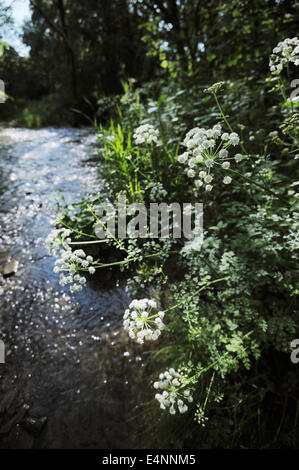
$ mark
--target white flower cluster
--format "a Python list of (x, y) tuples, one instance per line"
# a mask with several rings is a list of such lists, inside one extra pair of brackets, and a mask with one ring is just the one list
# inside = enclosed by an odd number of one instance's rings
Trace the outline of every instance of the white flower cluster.
[(150, 191), (150, 200), (154, 202), (161, 201), (159, 200), (163, 201), (167, 196), (167, 192), (163, 187), (163, 185), (159, 182), (155, 182), (157, 183), (153, 183), (153, 184)]
[(70, 229), (55, 229), (51, 231), (46, 240), (45, 244), (50, 254), (56, 257), (60, 255), (60, 258), (55, 261), (55, 266), (53, 270), (56, 273), (61, 273), (59, 285), (64, 286), (67, 284), (71, 284), (70, 288), (70, 292), (81, 291), (86, 281), (85, 277), (80, 275), (78, 271), (83, 270), (87, 271), (91, 274), (95, 274), (95, 268), (91, 265), (93, 262), (93, 256), (86, 256), (85, 252), (81, 249), (73, 251), (72, 250), (69, 244), (71, 241), (70, 234), (72, 233)]
[(157, 309), (157, 304), (154, 300), (146, 299), (134, 300), (130, 303), (129, 308), (124, 312), (123, 323), (124, 328), (128, 333), (131, 339), (135, 339), (139, 344), (143, 344), (145, 340), (157, 340), (161, 333), (161, 330), (165, 327), (163, 320), (165, 312), (161, 311), (153, 315), (152, 311)]
[(280, 73), (285, 65), (290, 62), (297, 66), (299, 65), (299, 38), (295, 37), (291, 39), (287, 38), (283, 41), (278, 43), (276, 47), (273, 50), (270, 56), (269, 65), (271, 73), (276, 75), (280, 74)]
[(198, 406), (194, 416), (194, 420), (203, 427), (205, 427), (206, 423), (208, 420), (208, 419), (205, 415), (204, 409), (203, 409), (199, 406)]
[(57, 273), (61, 272), (60, 279), (60, 285), (63, 286), (67, 284), (71, 284), (70, 289), (71, 292), (81, 291), (83, 288), (83, 286), (86, 282), (86, 278), (78, 273), (83, 269), (88, 271), (90, 274), (94, 274), (95, 268), (89, 265), (93, 262), (93, 256), (86, 256), (85, 252), (81, 249), (73, 251), (69, 250), (63, 251), (60, 259), (57, 259), (55, 262), (54, 272)]
[(49, 234), (45, 241), (45, 244), (48, 251), (50, 255), (56, 256), (62, 251), (70, 249), (69, 244), (71, 241), (70, 235), (72, 230), (63, 228), (60, 229), (53, 229)]
[(158, 143), (159, 135), (159, 130), (155, 129), (152, 125), (148, 124), (144, 124), (144, 125), (139, 126), (135, 131), (133, 135), (136, 145), (146, 143), (148, 144), (153, 143)]
[[(229, 157), (228, 147), (233, 146), (237, 146), (241, 140), (236, 132), (228, 133), (226, 132), (222, 133), (222, 128), (220, 124), (216, 124), (210, 129), (199, 128), (197, 127), (192, 129), (187, 133), (183, 143), (187, 147), (187, 151), (177, 157), (180, 164), (186, 165), (186, 172), (189, 178), (195, 179), (194, 184), (197, 189), (205, 185), (205, 191), (211, 191), (213, 187), (211, 183), (213, 179), (211, 169), (216, 165), (220, 165), (225, 170), (230, 168), (230, 159), (238, 163), (243, 159), (243, 155), (239, 153), (235, 154), (233, 157)], [(222, 179), (224, 184), (230, 184), (232, 180), (230, 176), (226, 176)]]
[(170, 414), (175, 414), (176, 412), (175, 404), (180, 413), (185, 413), (188, 409), (188, 405), (185, 403), (192, 403), (193, 400), (190, 389), (188, 387), (188, 383), (185, 376), (172, 368), (159, 375), (159, 381), (153, 383), (154, 388), (162, 391), (162, 393), (158, 393), (154, 396), (160, 404), (160, 408), (164, 410), (169, 409)]

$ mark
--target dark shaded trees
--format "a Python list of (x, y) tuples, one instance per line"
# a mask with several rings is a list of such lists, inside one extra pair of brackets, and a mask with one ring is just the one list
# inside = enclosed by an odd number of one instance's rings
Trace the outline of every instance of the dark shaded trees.
[[(134, 77), (139, 85), (157, 78), (166, 81), (170, 79), (176, 81), (178, 87), (206, 85), (224, 79), (233, 80), (246, 77), (254, 82), (268, 73), (268, 57), (273, 47), (282, 39), (295, 36), (297, 31), (296, 16), (298, 9), (296, 2), (289, 0), (191, 0), (89, 0), (74, 2), (67, 0), (30, 0), (32, 16), (24, 26), (22, 39), (30, 49), (30, 55), (25, 61), (20, 58), (27, 98), (39, 100), (46, 96), (53, 96), (53, 100), (62, 108), (69, 111), (73, 106), (90, 113), (86, 100), (95, 108), (100, 97), (122, 93), (122, 82)], [(13, 76), (13, 69), (9, 71), (2, 60), (5, 75)], [(15, 74), (19, 73), (19, 66), (15, 57)]]
[(117, 93), (121, 91), (121, 81), (133, 76), (142, 79), (151, 61), (146, 56), (146, 49), (141, 40), (142, 33), (140, 27), (142, 20), (130, 6), (130, 2), (126, 0), (101, 1), (89, 0), (82, 2), (72, 2), (68, 0), (30, 0), (32, 11), (32, 19), (31, 24), (27, 23), (24, 29), (24, 41), (31, 49), (30, 56), (32, 63), (39, 64), (42, 73), (47, 70), (48, 80), (48, 91), (56, 93), (60, 87), (73, 104), (77, 104), (82, 96), (90, 98), (94, 95)]
[(161, 57), (177, 64), (177, 69), (182, 76), (193, 75), (211, 78), (211, 73), (214, 79), (241, 76), (246, 76), (255, 69), (256, 73), (265, 71), (269, 54), (278, 41), (286, 37), (294, 37), (297, 33), (296, 16), (299, 10), (296, 2), (288, 0), (220, 0), (211, 0), (207, 1), (195, 0), (136, 0), (140, 13), (150, 18), (146, 25), (148, 42), (153, 49), (160, 50)]

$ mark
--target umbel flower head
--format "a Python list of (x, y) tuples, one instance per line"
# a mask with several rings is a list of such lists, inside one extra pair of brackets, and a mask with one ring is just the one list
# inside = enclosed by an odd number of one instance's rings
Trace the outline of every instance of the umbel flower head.
[(71, 241), (70, 235), (72, 233), (70, 229), (60, 228), (62, 229), (53, 229), (49, 234), (45, 241), (45, 244), (48, 251), (50, 255), (56, 256), (62, 251), (69, 250), (70, 248), (69, 244)]
[(124, 328), (132, 339), (136, 340), (139, 344), (143, 344), (145, 340), (157, 340), (165, 326), (163, 320), (165, 312), (161, 311), (154, 313), (153, 311), (157, 309), (157, 303), (153, 300), (145, 298), (140, 300), (134, 300), (130, 303), (129, 308), (124, 312), (123, 323)]
[(159, 130), (155, 129), (152, 125), (148, 124), (144, 124), (144, 125), (139, 126), (135, 131), (133, 135), (136, 145), (145, 143), (149, 144), (153, 143), (157, 143), (159, 142), (158, 137), (159, 139)]
[[(178, 156), (178, 162), (186, 166), (185, 170), (188, 177), (194, 179), (194, 184), (196, 188), (205, 187), (205, 191), (211, 191), (213, 187), (212, 183), (213, 179), (212, 171), (219, 167), (227, 171), (230, 167), (230, 159), (238, 163), (243, 159), (243, 154), (237, 153), (233, 156), (229, 154), (229, 150), (239, 144), (240, 140), (239, 135), (234, 132), (229, 133), (223, 132), (220, 124), (215, 124), (213, 128), (207, 129), (197, 127), (190, 130), (186, 135), (183, 144), (187, 147), (187, 151)], [(223, 180), (223, 184), (229, 184), (232, 180), (229, 176), (225, 176)]]
[(180, 413), (184, 413), (189, 409), (187, 404), (193, 402), (191, 391), (189, 387), (189, 379), (181, 372), (176, 371), (172, 368), (159, 375), (159, 380), (153, 383), (154, 389), (161, 391), (161, 393), (157, 393), (155, 397), (160, 404), (160, 408), (164, 410), (168, 409), (171, 414), (176, 414), (176, 410)]
[(94, 274), (95, 268), (90, 264), (94, 262), (92, 256), (86, 256), (85, 252), (81, 249), (73, 251), (69, 250), (63, 251), (60, 259), (57, 259), (55, 262), (54, 273), (60, 273), (60, 285), (63, 286), (67, 284), (71, 284), (70, 289), (71, 292), (81, 291), (83, 288), (83, 286), (86, 282), (86, 278), (79, 274), (80, 270), (88, 271), (90, 274)]
[(72, 292), (81, 291), (86, 281), (84, 276), (80, 275), (80, 271), (88, 271), (90, 275), (95, 273), (95, 269), (92, 265), (94, 261), (92, 256), (86, 256), (85, 252), (81, 249), (72, 251), (70, 244), (71, 240), (70, 235), (72, 233), (70, 229), (63, 229), (55, 229), (51, 231), (47, 238), (45, 243), (49, 253), (56, 257), (60, 254), (60, 258), (55, 261), (55, 266), (53, 270), (56, 273), (60, 273), (60, 285), (63, 286), (70, 284), (70, 291)]
[(198, 405), (194, 416), (194, 420), (203, 427), (205, 427), (206, 423), (208, 420), (209, 419), (205, 416), (205, 412), (203, 408), (199, 405)]
[(204, 92), (204, 93), (208, 93), (215, 94), (223, 87), (225, 83), (222, 81), (215, 83), (211, 86), (210, 87), (205, 89)]
[(296, 37), (293, 38), (287, 38), (283, 41), (279, 42), (272, 52), (270, 56), (269, 65), (271, 73), (275, 75), (279, 75), (286, 64), (292, 63), (297, 67), (299, 64), (299, 39)]

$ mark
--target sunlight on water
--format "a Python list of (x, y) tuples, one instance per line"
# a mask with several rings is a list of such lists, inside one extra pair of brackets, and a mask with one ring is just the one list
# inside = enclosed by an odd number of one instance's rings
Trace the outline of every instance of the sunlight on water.
[[(58, 284), (58, 277), (53, 272), (54, 259), (46, 253), (44, 241), (51, 227), (51, 221), (55, 216), (55, 196), (59, 188), (69, 202), (80, 198), (86, 191), (87, 181), (96, 181), (96, 168), (82, 163), (88, 159), (87, 149), (96, 144), (96, 136), (87, 130), (50, 128), (39, 130), (11, 129), (0, 129), (0, 259), (1, 267), (12, 260), (17, 262), (16, 274), (5, 278), (0, 275), (0, 334), (6, 346), (6, 361), (5, 368), (0, 369), (0, 405), (12, 391), (16, 393), (13, 403), (0, 423), (0, 435), (3, 439), (3, 446), (31, 447), (34, 443), (38, 447), (105, 447), (123, 448), (132, 445), (133, 433), (133, 423), (128, 424), (128, 416), (137, 403), (143, 366), (137, 353), (141, 348), (133, 350), (121, 328), (123, 310), (128, 305), (128, 299), (123, 289), (115, 281), (108, 286), (94, 281), (81, 293), (72, 296)], [(28, 414), (48, 417), (48, 424), (39, 437), (33, 438), (16, 421), (10, 426), (11, 417), (16, 416), (23, 408)]]

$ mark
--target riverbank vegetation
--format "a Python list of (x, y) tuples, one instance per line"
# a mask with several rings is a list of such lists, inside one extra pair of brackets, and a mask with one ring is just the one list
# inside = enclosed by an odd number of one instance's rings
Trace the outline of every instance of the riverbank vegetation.
[[(54, 114), (72, 123), (93, 125), (98, 135), (98, 176), (106, 181), (103, 190), (70, 205), (59, 199), (56, 226), (47, 239), (48, 250), (57, 258), (54, 270), (60, 277), (60, 286), (68, 286), (73, 294), (83, 289), (90, 276), (105, 275), (105, 270), (118, 269), (127, 274), (128, 309), (122, 313), (124, 329), (132, 340), (143, 345), (143, 354), (147, 355), (150, 373), (144, 417), (153, 431), (150, 446), (164, 448), (241, 448), (298, 447), (299, 430), (298, 365), (291, 361), (291, 343), (299, 334), (297, 269), (296, 252), (298, 248), (298, 214), (296, 206), (296, 174), (298, 155), (298, 81), (299, 41), (295, 34), (295, 20), (298, 4), (282, 1), (232, 1), (223, 2), (119, 1), (105, 3), (83, 2), (68, 8), (68, 2), (32, 1), (33, 23), (25, 26), (24, 39), (31, 47), (30, 58), (16, 60), (26, 71), (24, 80), (34, 80), (33, 69), (43, 70), (43, 79), (30, 97), (37, 105), (28, 102), (17, 122), (33, 126), (59, 123), (51, 120)], [(119, 237), (108, 228), (109, 218), (103, 219), (97, 210), (104, 204), (115, 208), (120, 197), (133, 209), (126, 219), (128, 223), (141, 207), (149, 208), (150, 203), (189, 203), (188, 212), (199, 202), (204, 204), (203, 243), (198, 246), (199, 237), (151, 237), (149, 230), (142, 238)], [(14, 71), (1, 68), (9, 84)], [(7, 48), (1, 59), (2, 67), (11, 51)], [(7, 95), (17, 95), (13, 84)], [(103, 229), (105, 237), (99, 240), (98, 229)], [(175, 227), (175, 220), (171, 219), (171, 234)]]

